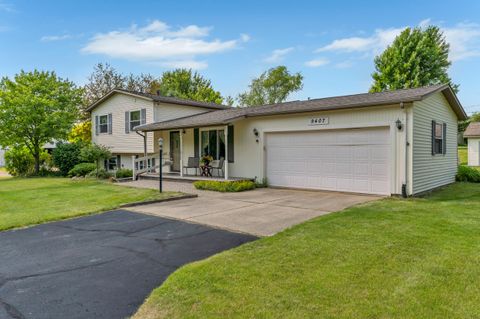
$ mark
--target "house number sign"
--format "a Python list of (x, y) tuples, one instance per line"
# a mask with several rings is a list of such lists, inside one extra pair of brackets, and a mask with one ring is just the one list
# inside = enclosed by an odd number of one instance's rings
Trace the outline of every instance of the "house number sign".
[(314, 118), (311, 118), (309, 122), (309, 125), (328, 125), (329, 123), (329, 118), (327, 117), (318, 117)]

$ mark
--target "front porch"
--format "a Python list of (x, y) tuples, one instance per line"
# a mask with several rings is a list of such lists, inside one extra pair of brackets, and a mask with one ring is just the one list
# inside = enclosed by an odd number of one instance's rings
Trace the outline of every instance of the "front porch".
[[(223, 176), (214, 176), (210, 177), (204, 176), (183, 174), (183, 176), (178, 172), (163, 172), (162, 175), (163, 180), (176, 181), (192, 182), (199, 181), (235, 181), (252, 180), (247, 178), (242, 178), (232, 177), (226, 178)], [(138, 179), (155, 180), (159, 179), (159, 172), (146, 172), (138, 175)]]

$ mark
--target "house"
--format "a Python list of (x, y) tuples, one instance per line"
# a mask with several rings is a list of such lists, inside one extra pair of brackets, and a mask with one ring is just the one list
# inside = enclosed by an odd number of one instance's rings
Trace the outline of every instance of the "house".
[[(149, 132), (145, 133), (146, 139), (132, 128), (144, 124), (164, 121), (202, 113), (225, 109), (230, 107), (209, 103), (205, 103), (173, 98), (138, 92), (133, 92), (125, 90), (115, 89), (91, 105), (87, 109), (91, 114), (92, 124), (92, 142), (97, 143), (109, 147), (114, 156), (106, 161), (105, 168), (109, 170), (115, 170), (119, 168), (132, 168), (135, 158), (143, 157), (154, 152), (154, 147), (157, 143), (153, 133)], [(150, 158), (147, 166), (155, 166), (155, 161), (159, 158)], [(140, 161), (138, 168), (143, 168), (144, 162)]]
[(0, 167), (4, 167), (5, 165), (5, 157), (4, 159), (5, 154), (5, 150), (1, 148), (0, 149)]
[(468, 139), (468, 166), (480, 166), (480, 122), (471, 122), (467, 128), (464, 133), (464, 137)]
[[(167, 109), (155, 108), (155, 101), (148, 101), (130, 93), (118, 92), (105, 97), (93, 107), (92, 118), (98, 126), (106, 121), (114, 131), (109, 135), (109, 128), (97, 128), (94, 134), (94, 141), (112, 147), (119, 154), (135, 154), (141, 157), (123, 163), (127, 168), (144, 161), (158, 159), (158, 139), (163, 138), (165, 156), (161, 161), (168, 171), (176, 173), (181, 178), (187, 174), (183, 167), (187, 166), (188, 160), (207, 154), (218, 160), (225, 159), (223, 179), (248, 178), (260, 181), (266, 179), (270, 186), (389, 195), (393, 194), (414, 195), (454, 182), (457, 169), (457, 121), (466, 119), (466, 114), (451, 87), (446, 84), (426, 87), (377, 93), (369, 93), (289, 102), (246, 108), (228, 108), (220, 106), (190, 105), (191, 101), (177, 100), (183, 102)], [(127, 139), (121, 130), (128, 123), (127, 112), (144, 109), (147, 104), (152, 106), (145, 116), (140, 116), (142, 125), (129, 125), (130, 134)], [(132, 129), (145, 137), (146, 145), (136, 136), (131, 133)], [(113, 120), (108, 117), (101, 121), (96, 117), (115, 113)], [(181, 107), (188, 107), (185, 113), (177, 113)], [(125, 122), (119, 117), (125, 112)], [(142, 160), (141, 154), (148, 154)]]

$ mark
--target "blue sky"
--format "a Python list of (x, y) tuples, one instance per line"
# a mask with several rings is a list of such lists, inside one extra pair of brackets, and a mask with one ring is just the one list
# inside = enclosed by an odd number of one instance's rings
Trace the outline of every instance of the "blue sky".
[(374, 55), (382, 51), (404, 27), (432, 24), (440, 25), (451, 45), (451, 57), (453, 64), (449, 72), (455, 83), (460, 84), (459, 98), (468, 112), (480, 111), (480, 1), (459, 1), (454, 4), (446, 1), (269, 1), (90, 1), (24, 1), (0, 0), (0, 75), (12, 76), (20, 70), (42, 69), (55, 71), (61, 76), (82, 85), (97, 62), (108, 62), (120, 71), (127, 73), (147, 72), (156, 75), (175, 67), (192, 67), (211, 79), (215, 87), (225, 95), (236, 95), (245, 89), (252, 78), (269, 68), (282, 64), (295, 72), (300, 71), (304, 76), (304, 89), (289, 98), (302, 99), (366, 92), (370, 86)]

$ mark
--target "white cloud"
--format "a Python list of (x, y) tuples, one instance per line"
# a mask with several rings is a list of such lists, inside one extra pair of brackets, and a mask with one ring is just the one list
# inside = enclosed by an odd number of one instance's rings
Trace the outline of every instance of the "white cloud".
[(318, 67), (326, 65), (330, 63), (330, 62), (328, 59), (324, 58), (318, 58), (305, 62), (305, 65), (309, 67)]
[(208, 65), (205, 61), (185, 60), (180, 60), (178, 61), (169, 61), (161, 63), (162, 66), (170, 68), (183, 68), (200, 70), (208, 67)]
[(265, 62), (270, 63), (277, 63), (283, 61), (286, 55), (292, 52), (294, 49), (293, 47), (290, 47), (282, 49), (277, 49), (272, 51), (271, 55), (264, 59)]
[(335, 64), (335, 67), (339, 69), (344, 69), (352, 67), (354, 64), (352, 60), (345, 60), (347, 61), (340, 62)]
[(139, 28), (135, 25), (126, 30), (119, 30), (95, 35), (86, 46), (82, 48), (82, 52), (89, 54), (101, 54), (116, 58), (152, 62), (159, 62), (164, 65), (188, 65), (197, 68), (204, 68), (208, 65), (203, 61), (197, 61), (196, 57), (200, 55), (208, 55), (227, 51), (236, 48), (241, 42), (245, 42), (249, 40), (248, 35), (242, 34), (239, 39), (223, 41), (219, 39), (207, 40), (212, 27), (201, 27), (194, 25), (174, 29), (162, 21), (156, 20), (144, 27)]
[[(353, 37), (337, 39), (326, 45), (315, 50), (315, 52), (341, 52), (350, 53), (354, 52), (367, 54), (369, 56), (378, 54), (383, 51), (386, 47), (392, 43), (396, 36), (400, 34), (406, 27), (399, 28), (377, 29), (370, 36), (360, 37)], [(480, 56), (480, 25), (473, 23), (460, 23), (452, 27), (446, 27), (440, 26), (445, 36), (446, 40), (450, 45), (450, 55), (449, 57), (451, 61), (457, 61), (471, 57)], [(431, 19), (426, 19), (419, 22), (418, 26), (424, 28), (432, 24)]]
[(66, 40), (72, 38), (72, 36), (68, 34), (63, 34), (65, 35), (54, 35), (44, 36), (39, 39), (43, 42), (48, 42), (59, 41)]
[(240, 36), (241, 41), (243, 42), (247, 42), (252, 38), (247, 34), (242, 33)]

